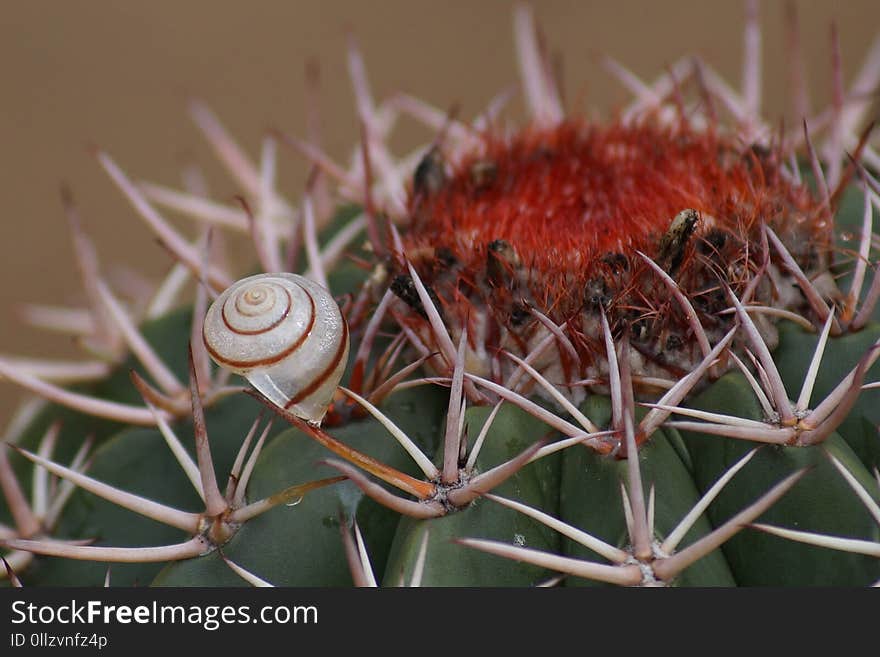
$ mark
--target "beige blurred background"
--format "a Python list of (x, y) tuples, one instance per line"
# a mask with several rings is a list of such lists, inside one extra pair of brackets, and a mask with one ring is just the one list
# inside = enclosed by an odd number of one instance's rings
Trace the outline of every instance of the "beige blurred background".
[[(95, 238), (103, 265), (123, 264), (158, 280), (170, 262), (87, 152), (90, 142), (107, 149), (133, 175), (176, 186), (182, 161), (211, 162), (210, 154), (185, 113), (185, 100), (192, 95), (206, 100), (252, 155), (257, 153), (262, 132), (269, 126), (304, 135), (304, 70), (306, 58), (316, 57), (322, 69), (321, 99), (326, 149), (339, 159), (358, 136), (345, 64), (345, 28), (351, 27), (362, 45), (376, 97), (403, 89), (445, 108), (458, 101), (464, 118), (477, 114), (492, 95), (517, 79), (511, 25), (512, 2), (505, 0), (258, 1), (122, 0), (6, 0), (0, 4), (0, 98), (0, 308), (0, 353), (68, 357), (77, 353), (67, 338), (34, 332), (19, 320), (15, 311), (24, 301), (64, 304), (79, 299), (78, 282), (58, 193), (62, 180), (72, 187), (89, 233)], [(588, 104), (606, 112), (627, 98), (596, 62), (595, 53), (609, 53), (648, 80), (683, 53), (698, 53), (735, 84), (739, 84), (743, 17), (741, 2), (615, 0), (610, 2), (536, 1), (535, 12), (553, 49), (562, 55), (565, 88), (570, 99), (584, 93)], [(814, 107), (828, 101), (830, 86), (830, 21), (838, 21), (845, 69), (850, 80), (880, 26), (880, 4), (875, 0), (802, 0), (795, 3), (799, 12)], [(786, 112), (784, 2), (762, 4), (765, 113), (774, 118)], [(295, 199), (304, 185), (305, 165), (287, 152), (281, 157), (280, 187)], [(5, 424), (22, 393), (8, 383), (0, 382), (0, 427)], [(237, 189), (211, 166), (207, 167), (214, 196), (229, 200)], [(430, 135), (406, 121), (397, 145), (412, 147)]]

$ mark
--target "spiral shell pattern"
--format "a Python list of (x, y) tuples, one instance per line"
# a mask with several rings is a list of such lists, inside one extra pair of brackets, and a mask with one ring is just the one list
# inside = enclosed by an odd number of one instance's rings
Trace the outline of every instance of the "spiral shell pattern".
[(326, 412), (346, 365), (349, 346), (348, 328), (336, 303), (328, 291), (307, 278), (290, 273), (272, 273), (253, 276), (234, 283), (217, 298), (206, 314), (203, 336), (208, 352), (217, 364), (245, 377), (254, 387), (272, 402), (311, 422), (319, 423)]

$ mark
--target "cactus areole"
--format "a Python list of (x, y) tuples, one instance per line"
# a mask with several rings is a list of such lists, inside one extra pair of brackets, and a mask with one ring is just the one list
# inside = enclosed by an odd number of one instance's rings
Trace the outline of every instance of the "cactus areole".
[[(219, 584), (497, 586), (576, 585), (584, 579), (619, 585), (880, 585), (880, 458), (878, 380), (880, 275), (873, 215), (880, 202), (878, 141), (864, 125), (880, 82), (880, 37), (849, 90), (835, 57), (835, 104), (794, 130), (775, 129), (761, 118), (760, 30), (756, 3), (747, 1), (743, 87), (734, 91), (707, 64), (686, 56), (650, 85), (608, 59), (605, 66), (636, 95), (608, 121), (589, 120), (566, 111), (528, 6), (514, 9), (514, 31), (528, 121), (516, 128), (503, 126), (504, 92), (470, 124), (402, 94), (374, 103), (361, 55), (352, 41), (348, 59), (364, 136), (349, 165), (337, 164), (315, 144), (277, 132), (266, 139), (257, 165), (202, 103), (192, 105), (193, 118), (247, 197), (241, 208), (130, 178), (107, 153), (97, 152), (98, 162), (179, 263), (150, 300), (129, 306), (104, 278), (69, 198), (66, 203), (89, 309), (57, 311), (41, 321), (57, 330), (76, 317), (91, 360), (75, 364), (0, 358), (0, 374), (52, 402), (36, 416), (25, 411), (0, 454), (0, 553), (13, 583), (96, 585), (114, 561), (114, 583), (148, 582), (168, 586)], [(300, 204), (287, 201), (275, 187), (277, 138), (301, 151), (317, 169)], [(261, 273), (241, 280), (206, 246), (217, 223), (249, 236)], [(392, 153), (390, 130), (404, 112), (424, 122), (438, 136), (403, 158)], [(199, 221), (204, 233), (195, 243), (164, 219), (163, 208)], [(192, 309), (170, 312), (189, 275), (200, 280)], [(328, 181), (348, 206), (334, 209)], [(21, 486), (21, 472), (33, 481), (31, 501)], [(82, 389), (64, 389), (51, 380), (89, 384)], [(59, 417), (59, 404), (77, 411)]]

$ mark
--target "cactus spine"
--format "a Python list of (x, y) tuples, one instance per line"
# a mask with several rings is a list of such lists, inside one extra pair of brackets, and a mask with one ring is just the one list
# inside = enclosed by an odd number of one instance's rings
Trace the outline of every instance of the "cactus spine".
[[(125, 306), (101, 276), (95, 254), (69, 199), (65, 202), (91, 308), (85, 343), (99, 357), (62, 373), (48, 365), (0, 360), (0, 373), (47, 401), (17, 423), (0, 455), (0, 541), (11, 582), (98, 585), (112, 562), (112, 584), (197, 585), (581, 585), (868, 585), (880, 580), (880, 445), (874, 363), (880, 354), (873, 214), (880, 205), (876, 142), (862, 126), (868, 107), (864, 95), (878, 86), (880, 49), (873, 48), (859, 84), (830, 115), (821, 145), (811, 130), (777, 133), (759, 114), (760, 73), (751, 57), (742, 94), (727, 87), (705, 63), (685, 59), (651, 85), (639, 82), (635, 100), (607, 125), (567, 115), (527, 7), (517, 7), (513, 18), (529, 124), (507, 132), (497, 127), (503, 96), (471, 124), (401, 99), (374, 106), (358, 51), (349, 54), (365, 137), (350, 168), (336, 164), (310, 143), (284, 134), (266, 138), (258, 167), (206, 107), (194, 103), (191, 115), (242, 187), (246, 202), (234, 207), (132, 179), (106, 152), (96, 160), (178, 261), (175, 271), (137, 308)], [(250, 234), (261, 271), (296, 287), (258, 285), (243, 296), (223, 295), (204, 326), (209, 302), (237, 281), (211, 248), (216, 225)], [(278, 140), (304, 154), (336, 187), (336, 210), (314, 179), (297, 206), (274, 189)], [(439, 133), (434, 144), (402, 159), (390, 152), (388, 116), (410, 111)], [(309, 354), (283, 375), (262, 370), (304, 344)], [(161, 212), (180, 211), (200, 226), (195, 239), (183, 236)], [(193, 304), (175, 308), (181, 285), (190, 275), (200, 282)], [(276, 344), (270, 334), (287, 319), (294, 323), (292, 346)], [(616, 63), (609, 67), (630, 84), (635, 78)], [(855, 248), (840, 237), (844, 229), (860, 236)], [(756, 34), (755, 11), (749, 11), (746, 32)]]

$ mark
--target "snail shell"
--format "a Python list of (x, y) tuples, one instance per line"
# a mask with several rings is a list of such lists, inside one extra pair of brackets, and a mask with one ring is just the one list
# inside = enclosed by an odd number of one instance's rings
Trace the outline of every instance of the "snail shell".
[(334, 299), (326, 289), (302, 276), (286, 273), (271, 273), (253, 276), (238, 281), (225, 290), (210, 307), (205, 318), (203, 336), (208, 352), (217, 364), (246, 378), (258, 391), (275, 404), (310, 422), (321, 423), (346, 366), (349, 347), (348, 327)]

